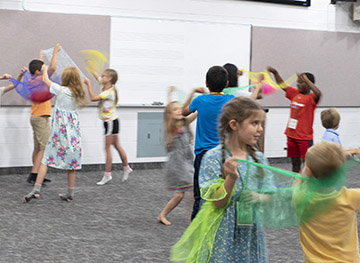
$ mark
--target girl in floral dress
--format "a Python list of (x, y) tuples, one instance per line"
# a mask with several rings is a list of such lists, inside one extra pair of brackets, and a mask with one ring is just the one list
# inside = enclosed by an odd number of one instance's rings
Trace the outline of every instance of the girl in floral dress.
[[(268, 164), (267, 160), (261, 152), (257, 151), (254, 147), (262, 132), (265, 114), (260, 105), (251, 99), (243, 97), (237, 97), (226, 104), (223, 108), (219, 123), (219, 131), (221, 139), (221, 144), (206, 153), (201, 164), (199, 178), (202, 198), (206, 200), (197, 216), (192, 222), (182, 237), (172, 249), (170, 260), (177, 262), (211, 262), (232, 263), (236, 262), (249, 263), (268, 263), (264, 231), (262, 227), (256, 224), (257, 220), (238, 216), (247, 213), (252, 204), (260, 203), (266, 201), (271, 197), (267, 194), (263, 194), (252, 192), (247, 189), (257, 189), (260, 185), (267, 189), (274, 189), (272, 174), (247, 163), (239, 163), (239, 160), (244, 160), (261, 163)], [(252, 216), (256, 217), (256, 210), (254, 212)]]
[[(65, 69), (61, 77), (62, 85), (55, 84), (50, 80), (47, 71), (47, 66), (43, 65), (42, 70), (44, 83), (50, 88), (50, 92), (56, 96), (56, 103), (53, 112), (50, 137), (45, 149), (45, 151), (35, 184), (33, 190), (23, 198), (23, 202), (27, 204), (31, 199), (40, 197), (40, 190), (48, 169), (48, 166), (68, 171), (68, 190), (66, 194), (59, 194), (61, 199), (69, 202), (73, 200), (73, 192), (75, 184), (75, 170), (81, 169), (81, 140), (79, 119), (77, 110), (86, 104), (85, 93), (82, 84), (79, 72), (76, 67), (70, 67)], [(90, 81), (85, 78), (85, 84), (89, 87)]]

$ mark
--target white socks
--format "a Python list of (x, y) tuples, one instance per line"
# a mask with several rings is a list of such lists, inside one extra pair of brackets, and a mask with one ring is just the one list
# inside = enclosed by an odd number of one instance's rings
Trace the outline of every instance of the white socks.
[(112, 180), (111, 172), (105, 172), (103, 178), (102, 177), (101, 181), (97, 182), (97, 185), (103, 185), (107, 183)]

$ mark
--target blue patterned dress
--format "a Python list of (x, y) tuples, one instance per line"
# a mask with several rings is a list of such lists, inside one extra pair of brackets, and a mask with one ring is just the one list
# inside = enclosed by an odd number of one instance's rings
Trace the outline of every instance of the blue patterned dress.
[(76, 170), (81, 169), (81, 146), (80, 125), (76, 105), (72, 97), (72, 94), (69, 88), (61, 86), (53, 82), (50, 87), (50, 92), (56, 96), (56, 104), (53, 110), (51, 128), (51, 132), (48, 143), (47, 143), (42, 161), (42, 163), (48, 166), (60, 169), (69, 170)]
[[(247, 263), (268, 263), (264, 229), (255, 224), (250, 226), (238, 226), (236, 220), (236, 200), (241, 196), (242, 184), (239, 178), (236, 182), (236, 190), (225, 213), (216, 235), (210, 260), (209, 262), (218, 263), (232, 263), (236, 262)], [(209, 187), (213, 180), (218, 178), (221, 174), (222, 161), (221, 147), (220, 145), (206, 153), (201, 163), (199, 179), (200, 187), (205, 189)], [(269, 189), (275, 188), (272, 182), (272, 173), (266, 173), (265, 178), (261, 179), (255, 176), (256, 172), (256, 167), (249, 167), (248, 189), (257, 189), (263, 187)], [(248, 164), (240, 163), (238, 170), (240, 175), (244, 180)], [(268, 164), (267, 160), (261, 152), (257, 152), (257, 157), (260, 163)], [(255, 161), (249, 154), (248, 161)], [(226, 152), (226, 159), (230, 157)]]

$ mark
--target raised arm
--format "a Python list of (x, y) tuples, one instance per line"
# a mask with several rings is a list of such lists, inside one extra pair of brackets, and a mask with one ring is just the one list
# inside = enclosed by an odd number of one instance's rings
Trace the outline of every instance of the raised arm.
[(183, 107), (182, 114), (185, 116), (187, 116), (192, 113), (189, 108), (189, 106), (192, 101), (193, 97), (195, 93), (201, 93), (201, 94), (205, 93), (205, 88), (201, 87), (197, 88), (195, 88), (191, 93), (188, 99), (185, 103)]
[(262, 99), (263, 86), (262, 81), (264, 80), (264, 76), (263, 74), (259, 74), (258, 78), (258, 82), (255, 87), (255, 89), (251, 96), (249, 97), (254, 100), (258, 99)]
[(314, 98), (316, 103), (320, 100), (321, 96), (321, 91), (316, 87), (318, 86), (315, 86), (313, 82), (310, 81), (306, 75), (307, 74), (298, 74), (298, 78), (301, 78), (310, 88), (314, 94), (315, 96)]
[(91, 101), (99, 101), (103, 99), (98, 95), (95, 95), (91, 87), (90, 80), (87, 78), (85, 78), (84, 82), (87, 87), (89, 95)]
[(267, 69), (269, 72), (273, 74), (277, 83), (278, 84), (284, 86), (284, 87), (282, 87), (282, 90), (286, 91), (286, 86), (283, 85), (285, 84), (286, 85), (284, 82), (284, 81), (276, 69), (270, 66)]
[(44, 64), (43, 63), (41, 70), (43, 74), (42, 77), (43, 82), (49, 87), (51, 86), (52, 82), (49, 78), (48, 73), (48, 67)]
[(54, 73), (56, 69), (57, 57), (58, 53), (60, 50), (60, 45), (61, 44), (57, 43), (54, 48), (53, 51), (52, 57), (49, 65), (49, 72), (50, 76)]

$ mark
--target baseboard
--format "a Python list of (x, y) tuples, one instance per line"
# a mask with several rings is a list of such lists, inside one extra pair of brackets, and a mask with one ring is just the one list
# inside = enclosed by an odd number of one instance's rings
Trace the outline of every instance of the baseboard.
[[(28, 174), (32, 171), (31, 170), (32, 167), (4, 167), (0, 168), (0, 177), (1, 175), (22, 174)], [(165, 164), (165, 162), (153, 162), (149, 163), (130, 163), (130, 165), (133, 169), (137, 170), (144, 169), (160, 169), (164, 168)], [(82, 165), (82, 169), (81, 170), (82, 172), (93, 171), (104, 171), (105, 167), (105, 164), (88, 164), (86, 165)], [(65, 170), (57, 169), (49, 167), (49, 173), (63, 173), (64, 171)], [(113, 170), (120, 170), (123, 168), (122, 164), (113, 164), (112, 169)]]

